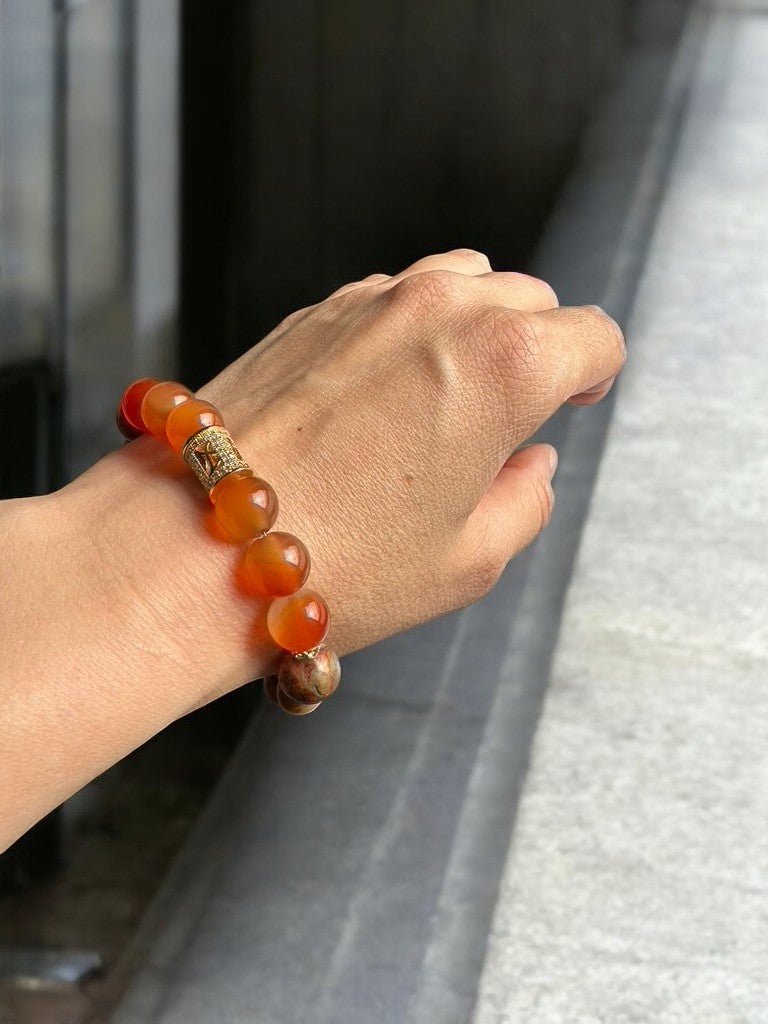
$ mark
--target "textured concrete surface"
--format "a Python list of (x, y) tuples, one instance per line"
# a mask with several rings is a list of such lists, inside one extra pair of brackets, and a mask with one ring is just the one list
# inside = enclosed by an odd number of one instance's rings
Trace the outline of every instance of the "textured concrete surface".
[(474, 1019), (476, 1024), (748, 1024), (768, 1022), (768, 451), (765, 406), (768, 381), (768, 20), (755, 6), (729, 4), (727, 13), (712, 12), (680, 144), (651, 245), (630, 331), (633, 352), (622, 386), (567, 603), (549, 689), (500, 892)]

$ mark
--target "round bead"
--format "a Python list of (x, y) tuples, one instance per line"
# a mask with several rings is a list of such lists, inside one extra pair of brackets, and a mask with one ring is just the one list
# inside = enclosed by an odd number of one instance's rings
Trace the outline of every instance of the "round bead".
[(277, 702), (282, 709), (292, 715), (305, 715), (314, 711), (320, 706), (320, 702), (310, 703), (309, 704), (295, 701), (278, 686), (277, 691)]
[(223, 421), (217, 409), (211, 404), (196, 398), (192, 398), (187, 401), (175, 407), (168, 416), (166, 423), (166, 436), (169, 443), (175, 451), (180, 452), (189, 438), (204, 428), (212, 426), (223, 426)]
[(273, 488), (266, 482), (252, 475), (240, 475), (233, 473), (223, 478), (215, 488), (214, 505), (215, 517), (223, 529), (236, 540), (243, 541), (256, 537), (270, 529), (274, 522), (278, 511), (278, 500)]
[(253, 471), (249, 468), (245, 468), (234, 471), (221, 479), (209, 492), (209, 499), (214, 505), (218, 494), (223, 485), (234, 477), (253, 477), (254, 475)]
[(140, 434), (146, 432), (146, 428), (141, 417), (141, 405), (145, 394), (159, 382), (156, 378), (142, 378), (135, 381), (126, 388), (121, 398), (120, 409), (125, 420), (132, 428)]
[(312, 590), (304, 589), (292, 595), (275, 599), (270, 605), (267, 615), (267, 628), (272, 638), (278, 645), (286, 650), (296, 653), (313, 650), (325, 639), (329, 626), (329, 613), (327, 605), (321, 596)]
[(276, 675), (270, 675), (264, 679), (264, 691), (269, 700), (274, 703), (278, 703), (277, 693), (278, 687), (278, 680)]
[(132, 440), (142, 435), (142, 431), (135, 429), (126, 419), (121, 405), (118, 405), (116, 416), (116, 424), (121, 434), (128, 440)]
[(253, 541), (246, 550), (244, 566), (246, 579), (254, 591), (259, 594), (277, 597), (293, 594), (306, 582), (310, 569), (310, 558), (306, 547), (299, 539), (287, 533), (273, 532)]
[(165, 430), (168, 416), (174, 408), (192, 397), (191, 393), (184, 385), (171, 381), (167, 381), (156, 384), (146, 392), (141, 403), (140, 412), (141, 418), (146, 430), (156, 437), (164, 439), (166, 435)]
[(304, 657), (297, 657), (293, 655), (284, 655), (278, 667), (278, 679), (280, 688), (292, 699), (301, 703), (310, 703), (327, 699), (337, 690), (341, 676), (340, 660), (332, 649), (324, 648), (311, 655)]

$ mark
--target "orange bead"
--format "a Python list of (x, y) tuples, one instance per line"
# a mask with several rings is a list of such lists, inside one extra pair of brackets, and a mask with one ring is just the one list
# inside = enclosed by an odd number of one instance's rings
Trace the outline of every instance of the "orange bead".
[(275, 597), (293, 594), (305, 583), (310, 569), (310, 561), (309, 554), (304, 544), (297, 538), (287, 533), (273, 532), (253, 541), (246, 551), (244, 567), (246, 579), (256, 593)]
[(146, 433), (146, 428), (141, 417), (141, 404), (146, 393), (160, 382), (155, 378), (142, 378), (135, 381), (125, 389), (121, 398), (120, 409), (122, 416), (129, 426), (139, 433)]
[(166, 436), (165, 430), (167, 417), (174, 408), (192, 397), (191, 393), (184, 385), (171, 381), (156, 384), (146, 392), (141, 403), (140, 412), (141, 418), (146, 430), (155, 436), (164, 440)]
[(214, 501), (215, 517), (223, 529), (234, 539), (242, 541), (257, 537), (270, 529), (276, 519), (278, 508), (278, 500), (273, 488), (266, 482), (252, 475), (237, 475), (233, 473), (223, 478), (217, 486)]
[(218, 410), (211, 404), (196, 398), (192, 398), (187, 401), (175, 407), (168, 416), (166, 423), (166, 436), (169, 443), (175, 451), (180, 452), (189, 438), (204, 428), (215, 425), (222, 426), (223, 422)]
[(116, 424), (121, 434), (128, 440), (132, 440), (142, 435), (142, 431), (135, 429), (127, 420), (122, 409), (122, 405), (118, 405), (116, 416)]
[(329, 627), (329, 613), (327, 605), (321, 596), (312, 590), (306, 589), (292, 595), (275, 599), (271, 604), (267, 614), (267, 624), (268, 630), (274, 641), (281, 647), (294, 653), (299, 653), (312, 650), (322, 642), (326, 635)]
[(252, 477), (255, 475), (250, 468), (243, 468), (245, 469), (236, 470), (223, 478), (212, 488), (209, 494), (209, 498), (213, 505), (215, 504), (217, 496), (223, 485), (235, 477)]

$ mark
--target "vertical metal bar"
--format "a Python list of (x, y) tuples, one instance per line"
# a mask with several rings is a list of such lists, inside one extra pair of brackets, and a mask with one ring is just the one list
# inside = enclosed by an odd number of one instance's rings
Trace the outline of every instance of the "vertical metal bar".
[(118, 95), (119, 109), (119, 144), (121, 151), (119, 166), (120, 179), (119, 188), (122, 226), (120, 241), (122, 265), (121, 274), (129, 294), (134, 292), (136, 282), (134, 273), (136, 233), (135, 227), (136, 205), (136, 133), (135, 128), (136, 106), (135, 95), (137, 75), (136, 71), (138, 42), (136, 29), (138, 0), (119, 0), (118, 27), (119, 38), (118, 51), (120, 58), (116, 73), (119, 79)]
[(50, 410), (48, 441), (48, 462), (52, 488), (56, 488), (64, 483), (65, 469), (70, 460), (70, 432), (62, 428), (68, 418), (69, 310), (68, 269), (68, 230), (67, 207), (68, 186), (67, 135), (67, 116), (69, 89), (68, 57), (68, 6), (66, 0), (54, 0), (54, 44), (53, 95), (52, 99), (53, 121), (51, 162), (52, 172), (52, 199), (51, 248), (53, 268), (53, 307), (51, 313), (51, 341), (49, 353), (50, 375)]

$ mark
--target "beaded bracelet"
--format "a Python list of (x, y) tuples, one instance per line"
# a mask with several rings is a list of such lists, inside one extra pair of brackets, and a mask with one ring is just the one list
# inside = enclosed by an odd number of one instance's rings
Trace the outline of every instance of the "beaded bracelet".
[(267, 629), (272, 639), (284, 652), (275, 675), (263, 680), (268, 697), (291, 715), (309, 714), (337, 690), (341, 673), (337, 654), (323, 645), (330, 623), (328, 607), (320, 595), (304, 586), (311, 566), (307, 547), (297, 538), (285, 532), (270, 532), (278, 513), (278, 499), (270, 484), (254, 475), (235, 446), (216, 407), (197, 398), (181, 384), (143, 377), (126, 388), (117, 409), (117, 427), (129, 441), (145, 433), (165, 441), (186, 461), (208, 493), (218, 525), (233, 539), (247, 542), (242, 576), (253, 594), (271, 599), (267, 615)]

